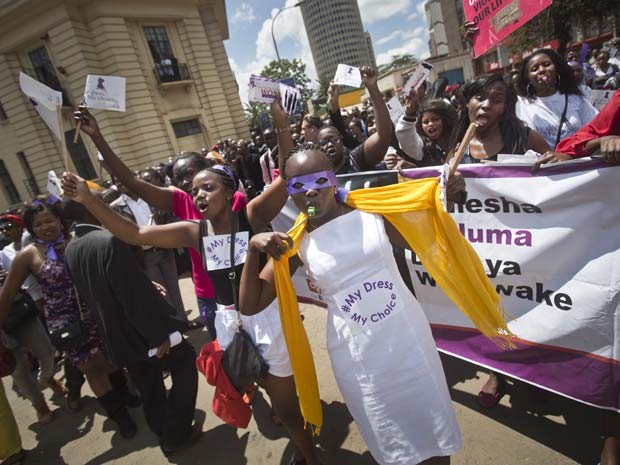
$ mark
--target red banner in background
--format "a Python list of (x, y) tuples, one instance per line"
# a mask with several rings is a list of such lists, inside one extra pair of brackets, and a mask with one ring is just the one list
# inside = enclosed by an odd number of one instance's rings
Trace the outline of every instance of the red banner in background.
[(464, 11), (466, 19), (476, 23), (479, 31), (474, 38), (474, 53), (475, 57), (482, 55), (492, 48), (496, 46), (513, 32), (525, 24), (543, 10), (552, 4), (552, 0), (463, 0)]

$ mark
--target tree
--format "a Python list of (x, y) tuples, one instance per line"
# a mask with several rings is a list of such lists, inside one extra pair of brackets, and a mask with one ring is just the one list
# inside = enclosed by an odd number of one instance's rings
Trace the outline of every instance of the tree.
[(379, 66), (378, 69), (379, 74), (383, 74), (392, 70), (398, 69), (405, 66), (417, 64), (419, 60), (413, 55), (409, 54), (405, 54), (403, 55), (393, 55), (392, 60), (388, 63)]
[(590, 0), (554, 0), (551, 6), (544, 10), (522, 27), (510, 35), (511, 49), (514, 55), (519, 55), (525, 50), (535, 49), (554, 38), (559, 41), (559, 53), (564, 54), (567, 44), (578, 39), (572, 35), (572, 26), (579, 23), (583, 24), (603, 15), (607, 15), (616, 11), (618, 7), (618, 0), (598, 0), (594, 3)]
[(304, 103), (312, 97), (313, 90), (309, 88), (310, 80), (305, 73), (306, 67), (305, 63), (298, 59), (289, 60), (287, 59), (282, 59), (281, 62), (274, 60), (269, 63), (260, 73), (260, 75), (266, 77), (278, 80), (290, 77), (294, 78), (296, 86), (298, 87), (301, 92), (303, 101)]
[(327, 96), (327, 91), (331, 82), (331, 77), (326, 74), (322, 74), (316, 81), (318, 84), (318, 88), (315, 95), (315, 99), (325, 99)]
[(244, 105), (244, 111), (246, 119), (250, 128), (254, 128), (261, 127), (260, 118), (260, 114), (269, 110), (266, 104), (260, 104), (253, 102), (251, 102)]

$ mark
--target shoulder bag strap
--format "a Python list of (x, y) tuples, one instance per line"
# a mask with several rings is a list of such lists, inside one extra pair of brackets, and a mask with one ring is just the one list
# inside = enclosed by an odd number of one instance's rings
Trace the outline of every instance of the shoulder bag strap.
[(200, 255), (203, 268), (205, 272), (208, 270), (206, 261), (206, 257), (204, 249), (203, 238), (208, 235), (208, 227), (207, 222), (204, 218), (199, 221), (199, 235), (198, 246), (197, 248)]
[(232, 214), (232, 227), (231, 232), (230, 255), (230, 269), (228, 277), (231, 283), (233, 300), (236, 312), (239, 316), (238, 294), (235, 265), (235, 248), (236, 232), (238, 225), (237, 217), (237, 213), (233, 211)]
[(559, 143), (560, 141), (562, 128), (566, 118), (568, 99), (568, 94), (564, 94), (565, 98), (565, 102), (559, 125), (555, 143), (553, 150), (555, 150), (555, 148)]

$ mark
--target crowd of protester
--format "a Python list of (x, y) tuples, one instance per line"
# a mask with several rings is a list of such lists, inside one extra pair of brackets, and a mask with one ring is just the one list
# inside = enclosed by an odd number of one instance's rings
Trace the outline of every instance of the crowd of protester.
[[(142, 404), (147, 423), (167, 457), (190, 445), (201, 436), (193, 422), (198, 380), (195, 349), (185, 341), (171, 347), (169, 334), (203, 328), (225, 351), (236, 329), (235, 301), (241, 301), (241, 323), (271, 368), (257, 383), (270, 395), (274, 422), (283, 424), (296, 447), (290, 463), (319, 464), (310, 430), (305, 428), (271, 279), (273, 272), (265, 263), (265, 256), (279, 257), (287, 248), (286, 234), (269, 232), (271, 223), (291, 196), (300, 210), (309, 212), (308, 232), (352, 211), (333, 196), (326, 200), (323, 193), (336, 188), (334, 174), (442, 165), (459, 144), (472, 121), (478, 125), (464, 153), (463, 164), (496, 161), (499, 154), (537, 154), (535, 166), (600, 153), (607, 163), (620, 163), (620, 89), (600, 113), (587, 100), (589, 89), (620, 88), (619, 59), (597, 49), (582, 57), (571, 49), (564, 58), (551, 49), (532, 52), (512, 73), (480, 75), (460, 86), (422, 86), (403, 96), (405, 112), (393, 125), (374, 71), (363, 67), (361, 76), (370, 101), (344, 112), (338, 105), (339, 88), (331, 84), (328, 93), (328, 114), (306, 114), (291, 118), (277, 102), (272, 105), (272, 127), (253, 128), (246, 139), (224, 139), (209, 148), (176, 155), (172, 161), (132, 172), (109, 146), (91, 114), (82, 107), (74, 112), (84, 137), (89, 137), (102, 155), (109, 178), (98, 192), (90, 192), (81, 178), (67, 173), (63, 180), (65, 198), (44, 197), (0, 215), (2, 232), (0, 314), (2, 345), (15, 355), (14, 388), (31, 403), (41, 424), (54, 421), (42, 391), (49, 388), (58, 396), (65, 396), (67, 410), (81, 409), (81, 386), (86, 379), (104, 412), (126, 439), (135, 435), (136, 427), (128, 408)], [(425, 360), (426, 374), (402, 379), (403, 393), (383, 395), (384, 386), (367, 379), (367, 393), (352, 392), (351, 385), (362, 381), (344, 372), (353, 361), (341, 357), (343, 348), (332, 343), (330, 353), (341, 391), (375, 459), (382, 464), (447, 463), (460, 446), (460, 436), (442, 369), (423, 315), (400, 324), (425, 328), (412, 334), (405, 350)], [(332, 251), (333, 241), (345, 242), (360, 230), (382, 231), (384, 221), (349, 215), (347, 224), (301, 249), (317, 280), (339, 273), (311, 265), (319, 261), (316, 246), (338, 257), (338, 264), (357, 269), (385, 254), (391, 256), (391, 245), (407, 245), (389, 225), (373, 239), (382, 247), (355, 258), (355, 252)], [(249, 245), (247, 262), (234, 269), (240, 290), (231, 290), (229, 267), (213, 265), (205, 251), (205, 239), (244, 233)], [(0, 393), (0, 455), (6, 464), (20, 463), (25, 456), (4, 391)], [(601, 464), (620, 464), (620, 436), (615, 415), (605, 433)], [(188, 321), (177, 279), (191, 270), (200, 320)], [(482, 408), (493, 408), (503, 396), (504, 378), (492, 372), (477, 397)], [(448, 199), (462, 201), (465, 182), (458, 174), (448, 184)], [(56, 378), (56, 365), (63, 359), (66, 386)], [(365, 352), (370, 369), (379, 371), (381, 363)], [(168, 395), (162, 379), (171, 376), (173, 388)], [(249, 404), (255, 388), (238, 395)], [(340, 334), (342, 341), (355, 340), (356, 335)], [(429, 397), (422, 402), (408, 390)], [(374, 417), (365, 411), (372, 405), (378, 412)], [(62, 331), (76, 340), (63, 341)], [(392, 274), (397, 267), (385, 264)], [(386, 435), (399, 440), (390, 444)], [(411, 366), (411, 374), (423, 368)], [(403, 411), (411, 403), (417, 409)], [(145, 356), (153, 348), (155, 357)]]

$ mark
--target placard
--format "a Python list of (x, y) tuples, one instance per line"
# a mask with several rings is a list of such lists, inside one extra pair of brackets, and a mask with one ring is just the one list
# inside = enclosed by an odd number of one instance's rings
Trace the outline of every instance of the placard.
[(84, 94), (84, 103), (86, 107), (91, 108), (123, 112), (125, 111), (126, 81), (125, 77), (94, 75), (87, 75), (86, 84)]
[(360, 69), (356, 67), (344, 64), (338, 64), (337, 70), (333, 80), (334, 84), (339, 85), (344, 85), (353, 87), (357, 88), (361, 87), (362, 83), (362, 79)]

